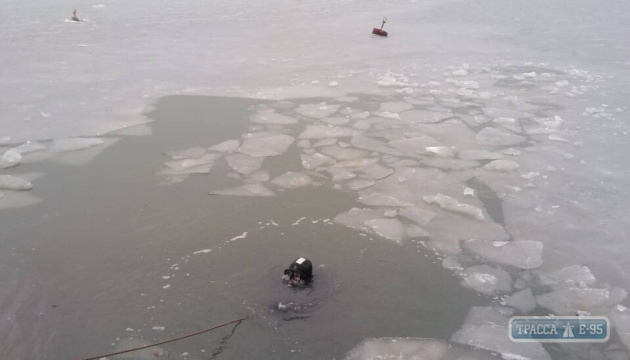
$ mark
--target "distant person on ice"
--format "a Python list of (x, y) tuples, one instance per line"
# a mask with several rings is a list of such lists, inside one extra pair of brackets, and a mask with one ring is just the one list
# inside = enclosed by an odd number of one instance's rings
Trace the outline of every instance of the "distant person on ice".
[(81, 18), (80, 20), (77, 14), (77, 10), (75, 9), (73, 13), (73, 15), (71, 19), (73, 21), (79, 22), (82, 21)]

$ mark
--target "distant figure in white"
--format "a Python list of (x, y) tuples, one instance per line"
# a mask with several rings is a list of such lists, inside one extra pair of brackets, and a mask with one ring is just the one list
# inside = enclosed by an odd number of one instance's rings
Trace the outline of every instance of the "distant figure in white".
[(77, 10), (75, 9), (73, 13), (73, 15), (71, 19), (73, 21), (79, 22), (82, 21), (78, 16), (77, 14)]

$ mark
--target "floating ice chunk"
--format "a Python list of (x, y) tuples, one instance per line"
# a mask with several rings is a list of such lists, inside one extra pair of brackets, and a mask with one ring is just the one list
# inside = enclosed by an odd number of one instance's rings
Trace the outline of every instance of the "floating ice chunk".
[(610, 292), (608, 289), (590, 288), (575, 288), (561, 288), (545, 294), (539, 295), (536, 298), (539, 305), (548, 309), (557, 315), (574, 315), (579, 311), (589, 310), (597, 307), (617, 304), (609, 304), (610, 296)]
[(518, 121), (516, 119), (512, 118), (501, 117), (499, 118), (494, 119), (494, 123), (495, 123), (507, 129), (516, 133), (518, 133), (522, 132), (522, 128)]
[(4, 190), (25, 191), (30, 190), (34, 187), (31, 182), (20, 177), (12, 175), (0, 175), (0, 189)]
[(26, 141), (26, 142), (12, 149), (23, 155), (38, 151), (44, 150), (48, 147), (47, 146), (39, 142), (35, 141)]
[(413, 109), (413, 105), (410, 104), (406, 102), (384, 102), (386, 103), (381, 103), (379, 110), (382, 112), (386, 112), (399, 113), (412, 109)]
[(388, 167), (383, 166), (379, 164), (375, 164), (373, 165), (364, 167), (359, 170), (362, 177), (373, 180), (379, 180), (387, 177), (394, 173), (394, 170)]
[(400, 115), (398, 113), (386, 112), (377, 112), (373, 114), (376, 115), (376, 116), (388, 119), (398, 120), (400, 119)]
[(255, 114), (251, 116), (251, 120), (253, 123), (264, 124), (289, 125), (298, 123), (298, 120), (294, 118), (282, 114), (274, 113), (265, 113), (263, 114)]
[(527, 288), (512, 295), (506, 299), (506, 304), (511, 307), (517, 309), (523, 313), (528, 313), (534, 310), (538, 306), (535, 297), (534, 297), (530, 288)]
[(256, 183), (260, 183), (269, 181), (270, 177), (270, 176), (269, 172), (262, 170), (257, 170), (252, 173), (246, 178), (244, 180), (245, 183), (250, 183), (248, 184)]
[(442, 264), (443, 268), (451, 270), (464, 270), (464, 269), (459, 261), (452, 257), (448, 256), (443, 259)]
[(299, 114), (310, 117), (320, 119), (327, 117), (338, 111), (340, 105), (327, 104), (323, 103), (321, 104), (304, 104), (299, 106), (296, 110)]
[(338, 166), (331, 166), (324, 169), (332, 175), (332, 178), (333, 182), (337, 182), (351, 179), (356, 177), (357, 175), (354, 173), (342, 167)]
[(406, 232), (407, 236), (414, 238), (421, 237), (430, 237), (431, 234), (426, 230), (418, 225), (414, 224), (411, 224), (407, 226), (407, 228)]
[(351, 137), (358, 132), (357, 131), (349, 128), (333, 126), (317, 125), (308, 125), (306, 128), (299, 136), (300, 139), (323, 139), (345, 137)]
[(234, 152), (239, 148), (240, 144), (240, 140), (236, 139), (231, 139), (222, 142), (213, 146), (208, 148), (209, 151), (216, 151), (226, 153), (230, 153)]
[(104, 143), (103, 139), (97, 138), (88, 138), (77, 137), (73, 138), (62, 138), (54, 139), (50, 148), (51, 151), (56, 152), (72, 151), (86, 149), (91, 147), (100, 145)]
[(401, 243), (405, 236), (405, 228), (401, 222), (395, 219), (373, 219), (365, 221), (365, 225), (379, 235), (385, 238), (392, 240), (396, 242)]
[(398, 207), (402, 207), (413, 206), (412, 203), (405, 202), (398, 199), (392, 196), (385, 194), (377, 192), (372, 192), (361, 196), (356, 200), (362, 203), (371, 206), (381, 206)]
[(402, 154), (397, 150), (390, 147), (388, 143), (372, 138), (362, 135), (357, 134), (351, 138), (351, 144), (357, 148), (362, 149), (379, 152), (380, 153), (398, 156)]
[(428, 153), (436, 155), (440, 157), (447, 158), (451, 158), (455, 155), (455, 151), (450, 147), (446, 146), (436, 146), (432, 147), (426, 147), (425, 150)]
[(206, 148), (201, 147), (194, 147), (183, 150), (172, 152), (167, 153), (175, 160), (188, 159), (198, 159), (202, 157), (207, 154)]
[(364, 189), (374, 185), (376, 181), (365, 179), (356, 179), (351, 181), (346, 184), (349, 188), (356, 191)]
[(401, 114), (401, 120), (405, 123), (411, 124), (416, 123), (436, 123), (444, 120), (453, 116), (451, 113), (438, 112), (426, 110), (411, 110)]
[(550, 356), (544, 349), (541, 344), (536, 342), (528, 343), (513, 342), (506, 334), (508, 333), (508, 324), (509, 318), (501, 314), (492, 308), (476, 307), (472, 307), (461, 329), (456, 332), (451, 338), (451, 341), (465, 345), (473, 346), (495, 352), (500, 353), (504, 360), (551, 360)]
[(215, 191), (210, 192), (211, 195), (220, 195), (243, 196), (251, 196), (268, 197), (275, 196), (275, 193), (260, 184), (248, 184), (233, 188)]
[(311, 177), (306, 174), (299, 172), (287, 172), (272, 180), (271, 183), (278, 186), (288, 189), (295, 189), (304, 187), (312, 185), (312, 181)]
[(483, 168), (488, 170), (503, 171), (511, 171), (517, 169), (520, 165), (516, 162), (512, 160), (500, 159), (491, 162), (483, 166)]
[(478, 167), (480, 162), (469, 160), (451, 159), (434, 158), (430, 159), (426, 159), (422, 161), (422, 164), (429, 167), (446, 170), (453, 170), (458, 171)]
[(569, 142), (569, 140), (565, 138), (555, 134), (550, 134), (548, 137), (548, 139), (552, 141), (565, 142)]
[(165, 163), (167, 167), (175, 171), (180, 171), (188, 169), (202, 165), (210, 165), (210, 169), (213, 164), (220, 156), (219, 154), (207, 154), (198, 158), (179, 160), (170, 161)]
[(22, 160), (22, 154), (17, 151), (13, 149), (8, 149), (0, 158), (0, 168), (8, 168), (16, 166), (20, 164)]
[(464, 188), (463, 194), (466, 196), (475, 196), (475, 190), (471, 188), (467, 187)]
[(338, 160), (349, 160), (356, 159), (364, 157), (369, 154), (366, 151), (353, 148), (344, 148), (339, 145), (333, 145), (331, 146), (326, 146), (321, 148), (320, 151), (325, 154), (330, 156)]
[(310, 141), (305, 139), (303, 140), (299, 140), (296, 145), (299, 148), (308, 149), (312, 147)]
[(539, 241), (527, 240), (520, 240), (501, 243), (474, 239), (464, 242), (465, 247), (474, 253), (490, 261), (505, 265), (514, 266), (523, 269), (534, 269), (542, 266), (542, 257), (543, 243)]
[(314, 153), (310, 155), (300, 154), (302, 166), (307, 170), (312, 170), (321, 166), (325, 164), (335, 162), (332, 158), (326, 155), (319, 153)]
[(194, 174), (209, 174), (211, 171), (214, 163), (208, 163), (206, 164), (202, 164), (194, 166), (183, 167), (178, 170), (173, 170), (172, 168), (161, 170), (158, 175), (171, 177), (178, 176)]
[(232, 238), (226, 241), (226, 242), (230, 242), (242, 239), (244, 239), (248, 236), (248, 232), (246, 231), (239, 235), (235, 236)]
[(508, 132), (491, 127), (486, 127), (477, 133), (476, 136), (477, 141), (482, 144), (489, 145), (503, 146), (514, 145), (518, 144), (526, 140), (524, 137)]
[(413, 206), (403, 208), (399, 211), (399, 215), (412, 221), (422, 226), (424, 226), (430, 222), (436, 215), (434, 212), (424, 209)]
[(154, 326), (153, 325), (152, 330), (157, 331), (164, 331), (165, 329), (165, 327), (163, 326)]
[(583, 265), (572, 265), (556, 271), (539, 274), (539, 280), (542, 285), (547, 285), (572, 284), (578, 285), (583, 284), (590, 286), (595, 284), (597, 280), (588, 267)]
[(463, 203), (461, 203), (455, 199), (441, 193), (439, 193), (434, 196), (424, 196), (423, 198), (427, 203), (432, 204), (437, 204), (443, 209), (458, 213), (459, 213), (474, 217), (476, 219), (481, 221), (485, 219), (485, 217), (482, 210), (475, 206)]
[(521, 151), (518, 150), (513, 148), (509, 148), (507, 149), (501, 150), (501, 153), (507, 155), (513, 156), (517, 156), (521, 155)]
[(511, 290), (511, 279), (508, 273), (503, 270), (493, 268), (487, 265), (478, 265), (466, 269), (460, 274), (463, 278), (462, 285), (482, 293), (490, 295), (500, 292), (507, 292)]
[(371, 220), (380, 218), (384, 216), (384, 212), (372, 209), (358, 208), (353, 208), (348, 211), (341, 213), (336, 216), (334, 220), (335, 222), (346, 226), (364, 231), (369, 229), (365, 226), (365, 222)]
[(332, 138), (330, 139), (323, 139), (316, 142), (311, 146), (315, 147), (328, 146), (336, 144), (338, 140), (336, 138)]
[(346, 356), (344, 360), (383, 360), (387, 359), (396, 360), (439, 360), (443, 358), (447, 351), (447, 346), (443, 341), (438, 340), (415, 338), (375, 338), (364, 340), (349, 352)]
[(281, 134), (277, 135), (272, 135), (245, 139), (239, 148), (237, 152), (254, 157), (258, 157), (277, 156), (283, 154), (295, 140), (292, 136)]
[(452, 75), (456, 76), (463, 77), (468, 75), (468, 71), (464, 69), (459, 69), (452, 72)]
[[(336, 126), (343, 125), (347, 124), (349, 121), (349, 119), (344, 117), (328, 117), (330, 118), (325, 118), (320, 121), (322, 121), (330, 125)], [(356, 114), (351, 115), (352, 116)]]
[(385, 74), (378, 76), (376, 83), (380, 86), (385, 87), (404, 87), (409, 86), (409, 80), (404, 74), (398, 73), (394, 73), (388, 70)]
[[(205, 253), (208, 253), (212, 251), (211, 249), (204, 249), (196, 251), (195, 252), (194, 250), (193, 255)], [(169, 278), (168, 276), (167, 279)]]
[(229, 167), (235, 171), (239, 173), (244, 175), (248, 175), (259, 169), (262, 165), (264, 158), (256, 158), (241, 154), (236, 153), (234, 154), (230, 154), (225, 157)]
[(426, 147), (439, 146), (443, 144), (436, 139), (430, 136), (426, 135), (421, 135), (419, 136), (414, 136), (410, 138), (390, 141), (389, 144), (393, 147), (402, 151), (407, 155), (413, 156), (417, 156), (421, 152), (425, 151)]

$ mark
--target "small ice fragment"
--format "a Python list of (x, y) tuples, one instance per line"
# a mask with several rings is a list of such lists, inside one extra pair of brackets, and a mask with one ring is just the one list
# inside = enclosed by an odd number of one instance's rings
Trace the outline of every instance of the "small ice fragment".
[(498, 153), (485, 150), (465, 150), (459, 152), (459, 158), (466, 160), (494, 160), (503, 158), (504, 156)]
[(26, 141), (26, 142), (12, 149), (23, 155), (34, 152), (43, 150), (47, 148), (47, 146), (43, 144), (36, 141)]
[(464, 69), (459, 69), (454, 71), (451, 73), (455, 76), (463, 77), (468, 75), (468, 71)]
[(334, 81), (332, 81), (328, 83), (328, 86), (332, 87), (336, 87), (338, 86), (338, 82)]
[(243, 239), (247, 237), (248, 233), (247, 230), (240, 235), (238, 235), (234, 237), (227, 241), (228, 242), (234, 241), (236, 240)]
[(495, 160), (483, 166), (483, 168), (488, 170), (503, 171), (511, 171), (517, 169), (520, 165), (516, 162), (512, 160), (498, 159), (500, 160)]
[(165, 327), (163, 326), (154, 326), (153, 325), (152, 330), (157, 331), (161, 331), (165, 330)]
[(240, 144), (240, 140), (236, 139), (230, 139), (232, 140), (227, 140), (208, 148), (209, 151), (216, 151), (226, 153), (231, 153), (235, 151), (239, 148)]
[(406, 232), (407, 236), (414, 238), (423, 237), (429, 237), (430, 233), (426, 230), (418, 225), (414, 224), (411, 224), (407, 226), (407, 228)]
[(550, 134), (548, 137), (548, 139), (552, 141), (565, 142), (569, 142), (569, 140), (565, 138), (555, 134)]
[(260, 184), (248, 184), (233, 188), (215, 191), (210, 192), (211, 195), (220, 195), (243, 196), (253, 196), (268, 197), (275, 196), (275, 193)]
[(465, 196), (475, 196), (475, 190), (471, 188), (467, 187), (466, 187), (463, 192)]
[(316, 142), (311, 146), (315, 147), (328, 146), (336, 144), (338, 140), (336, 138), (332, 138), (330, 139), (323, 139)]
[(167, 289), (171, 287), (171, 285), (169, 284), (166, 285), (165, 286), (164, 284), (163, 289)]
[(320, 153), (314, 153), (310, 155), (303, 155), (305, 154), (300, 155), (301, 159), (302, 166), (307, 170), (313, 170), (323, 165), (335, 161), (330, 157)]
[(295, 189), (312, 185), (312, 181), (311, 177), (306, 174), (299, 172), (293, 172), (289, 171), (277, 177), (271, 181), (272, 184), (288, 189)]
[(304, 104), (299, 106), (295, 111), (305, 116), (311, 117), (319, 119), (327, 117), (334, 113), (339, 109), (340, 105), (324, 104)]
[(0, 168), (8, 168), (16, 166), (20, 164), (22, 160), (22, 156), (19, 152), (14, 149), (8, 149), (0, 158)]
[(513, 156), (517, 156), (521, 155), (521, 151), (518, 150), (513, 148), (509, 148), (501, 151), (502, 154)]
[(320, 150), (321, 152), (334, 158), (337, 160), (349, 160), (356, 159), (364, 157), (369, 154), (366, 151), (353, 148), (343, 148), (340, 143), (335, 145), (322, 147)]
[(451, 148), (447, 146), (437, 146), (433, 147), (426, 147), (425, 150), (426, 152), (437, 155), (444, 158), (449, 158), (454, 157), (455, 153), (452, 148)]
[(434, 203), (439, 205), (443, 209), (471, 216), (478, 220), (482, 221), (485, 220), (485, 217), (482, 210), (475, 206), (459, 202), (455, 199), (443, 194), (439, 193), (434, 196), (424, 196), (423, 198), (427, 203), (432, 204)]
[(511, 285), (512, 281), (508, 273), (501, 269), (496, 269), (486, 265), (478, 265), (466, 269), (460, 274), (463, 278), (462, 285), (473, 289), (479, 292), (490, 295), (500, 292), (507, 292), (511, 290)]
[(6, 190), (10, 190), (21, 191), (31, 190), (33, 187), (32, 183), (20, 177), (12, 175), (0, 175), (0, 189)]
[(204, 253), (208, 253), (212, 251), (211, 249), (202, 249), (204, 250), (200, 250), (193, 252), (193, 255), (198, 254)]

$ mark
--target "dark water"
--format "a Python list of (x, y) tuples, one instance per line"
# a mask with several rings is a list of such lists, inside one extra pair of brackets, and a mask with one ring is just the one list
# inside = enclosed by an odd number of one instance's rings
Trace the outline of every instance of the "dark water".
[[(400, 246), (383, 239), (366, 237), (355, 231), (323, 220), (357, 205), (351, 195), (322, 187), (285, 192), (274, 198), (210, 196), (207, 191), (234, 184), (224, 163), (218, 163), (209, 175), (195, 175), (181, 183), (164, 187), (155, 173), (168, 158), (162, 153), (192, 146), (209, 146), (244, 133), (250, 107), (261, 102), (245, 99), (179, 96), (162, 98), (148, 116), (154, 120), (152, 137), (124, 137), (88, 166), (79, 167), (45, 163), (21, 166), (20, 172), (43, 171), (46, 176), (34, 182), (41, 205), (0, 212), (0, 359), (77, 359), (109, 352), (128, 338), (154, 341), (202, 329), (248, 314), (250, 318), (235, 329), (231, 326), (208, 334), (163, 346), (169, 358), (206, 359), (216, 358), (235, 359), (338, 359), (366, 337), (423, 337), (447, 339), (458, 329), (471, 306), (489, 302), (461, 285), (433, 254), (414, 244)], [(299, 255), (313, 260), (316, 278), (312, 289), (296, 293), (280, 284), (282, 270)], [(312, 303), (303, 316), (287, 317), (273, 310), (278, 302)], [(247, 238), (225, 242), (247, 231)], [(151, 330), (155, 326), (165, 326), (163, 331)], [(212, 252), (192, 254), (207, 248)], [(273, 160), (280, 165), (284, 156)], [(291, 224), (306, 216), (297, 226)]]

